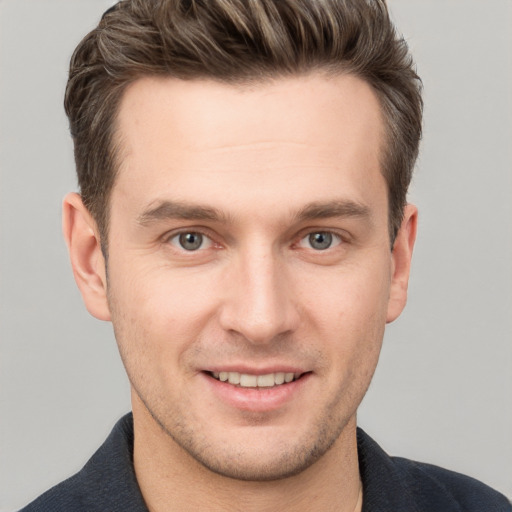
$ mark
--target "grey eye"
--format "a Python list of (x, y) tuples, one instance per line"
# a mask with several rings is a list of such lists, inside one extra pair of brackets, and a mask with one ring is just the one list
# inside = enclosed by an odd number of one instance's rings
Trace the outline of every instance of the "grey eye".
[(196, 231), (182, 231), (181, 233), (177, 233), (168, 239), (168, 243), (174, 247), (179, 251), (184, 251), (189, 253), (202, 251), (213, 247), (214, 243), (208, 236)]
[(308, 240), (309, 244), (313, 249), (320, 250), (325, 250), (332, 246), (333, 239), (333, 235), (328, 232), (315, 232), (317, 233), (312, 233), (308, 235)]
[(193, 232), (188, 233), (183, 233), (178, 236), (179, 245), (187, 251), (194, 251), (200, 248), (203, 244), (203, 236), (201, 233)]

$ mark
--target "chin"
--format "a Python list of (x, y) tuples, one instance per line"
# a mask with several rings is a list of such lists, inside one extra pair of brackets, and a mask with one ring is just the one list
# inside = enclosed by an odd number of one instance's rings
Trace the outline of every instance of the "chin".
[(327, 451), (323, 449), (305, 451), (302, 449), (293, 451), (286, 451), (277, 457), (272, 453), (265, 456), (262, 450), (250, 454), (243, 451), (237, 453), (230, 450), (231, 454), (209, 454), (204, 452), (200, 454), (189, 453), (208, 470), (221, 476), (232, 479), (247, 481), (264, 482), (280, 480), (292, 477), (304, 471), (312, 465)]
[(313, 430), (305, 429), (301, 434), (295, 429), (291, 432), (282, 432), (270, 427), (255, 427), (260, 433), (250, 428), (251, 432), (244, 433), (241, 437), (232, 434), (214, 441), (211, 436), (207, 439), (196, 432), (192, 435), (183, 431), (167, 431), (168, 435), (191, 457), (205, 468), (214, 473), (227, 478), (246, 481), (265, 482), (286, 479), (301, 473), (313, 465), (331, 449), (346, 425), (345, 421), (335, 428), (322, 425)]

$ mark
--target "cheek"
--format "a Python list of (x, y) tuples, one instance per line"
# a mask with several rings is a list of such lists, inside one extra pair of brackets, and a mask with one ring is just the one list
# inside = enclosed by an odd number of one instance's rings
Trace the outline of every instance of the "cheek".
[(119, 309), (131, 316), (134, 320), (145, 321), (156, 327), (160, 323), (164, 329), (170, 326), (179, 327), (200, 318), (204, 311), (212, 307), (215, 295), (213, 282), (214, 276), (207, 272), (199, 272), (189, 269), (178, 269), (172, 268), (165, 264), (147, 264), (143, 255), (139, 261), (133, 257), (130, 265), (112, 265), (116, 270), (109, 279), (109, 297), (114, 297), (119, 305)]
[(369, 382), (376, 366), (381, 348), (385, 325), (389, 292), (389, 267), (381, 262), (380, 267), (372, 264), (354, 266), (334, 272), (319, 281), (318, 274), (309, 282), (305, 279), (301, 294), (304, 306), (302, 315), (305, 328), (309, 330), (308, 339), (320, 340), (324, 347), (330, 354), (329, 359), (332, 363), (333, 377), (337, 382), (352, 383), (358, 388), (365, 388)]
[(112, 265), (117, 270), (109, 275), (108, 297), (114, 330), (121, 355), (129, 373), (151, 367), (152, 372), (163, 375), (168, 373), (170, 364), (179, 364), (187, 351), (199, 337), (206, 324), (215, 312), (215, 306), (212, 286), (204, 286), (196, 279), (165, 269), (124, 268)]
[(295, 291), (305, 313), (309, 312), (319, 327), (324, 326), (331, 328), (337, 327), (343, 332), (357, 331), (366, 326), (370, 328), (375, 324), (384, 326), (389, 296), (391, 270), (387, 260), (382, 259), (376, 263), (373, 259), (368, 262), (363, 261), (335, 269), (317, 269), (311, 272), (303, 272)]

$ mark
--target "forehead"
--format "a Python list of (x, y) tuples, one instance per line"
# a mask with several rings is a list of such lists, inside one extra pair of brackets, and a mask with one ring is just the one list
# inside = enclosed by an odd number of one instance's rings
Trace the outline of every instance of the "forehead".
[(128, 87), (122, 99), (118, 120), (118, 127), (124, 136), (133, 135), (135, 127), (139, 140), (141, 127), (157, 143), (159, 138), (151, 129), (166, 124), (180, 138), (179, 142), (195, 149), (203, 147), (220, 147), (245, 142), (270, 141), (275, 139), (309, 143), (315, 134), (321, 134), (326, 144), (333, 147), (343, 145), (343, 140), (335, 133), (343, 124), (345, 131), (344, 138), (351, 132), (355, 135), (363, 128), (370, 136), (372, 131), (380, 136), (382, 125), (379, 102), (371, 86), (361, 79), (350, 74), (330, 76), (318, 73), (270, 80), (261, 83), (233, 85), (211, 80), (183, 80), (170, 78), (148, 77), (139, 79)]
[[(315, 75), (283, 78), (254, 85), (230, 85), (208, 80), (181, 80), (169, 78), (143, 78), (131, 85), (126, 91), (120, 106), (117, 128), (122, 150), (120, 171), (112, 194), (127, 197), (143, 206), (163, 195), (172, 195), (172, 199), (205, 201), (223, 209), (230, 198), (235, 206), (238, 198), (246, 204), (248, 199), (270, 206), (286, 193), (287, 200), (300, 202), (307, 194), (311, 201), (328, 199), (335, 189), (347, 194), (363, 196), (378, 186), (385, 195), (380, 167), (381, 146), (384, 136), (379, 102), (372, 88), (359, 78), (349, 75), (330, 77)], [(358, 202), (365, 202), (363, 197), (351, 197)]]

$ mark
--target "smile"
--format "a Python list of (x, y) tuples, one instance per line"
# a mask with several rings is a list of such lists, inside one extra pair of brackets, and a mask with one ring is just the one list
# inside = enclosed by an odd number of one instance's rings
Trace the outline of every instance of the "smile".
[(222, 382), (227, 382), (233, 385), (246, 388), (270, 388), (293, 382), (303, 375), (300, 373), (291, 373), (279, 372), (262, 375), (255, 375), (236, 372), (210, 372), (210, 375), (214, 378)]

